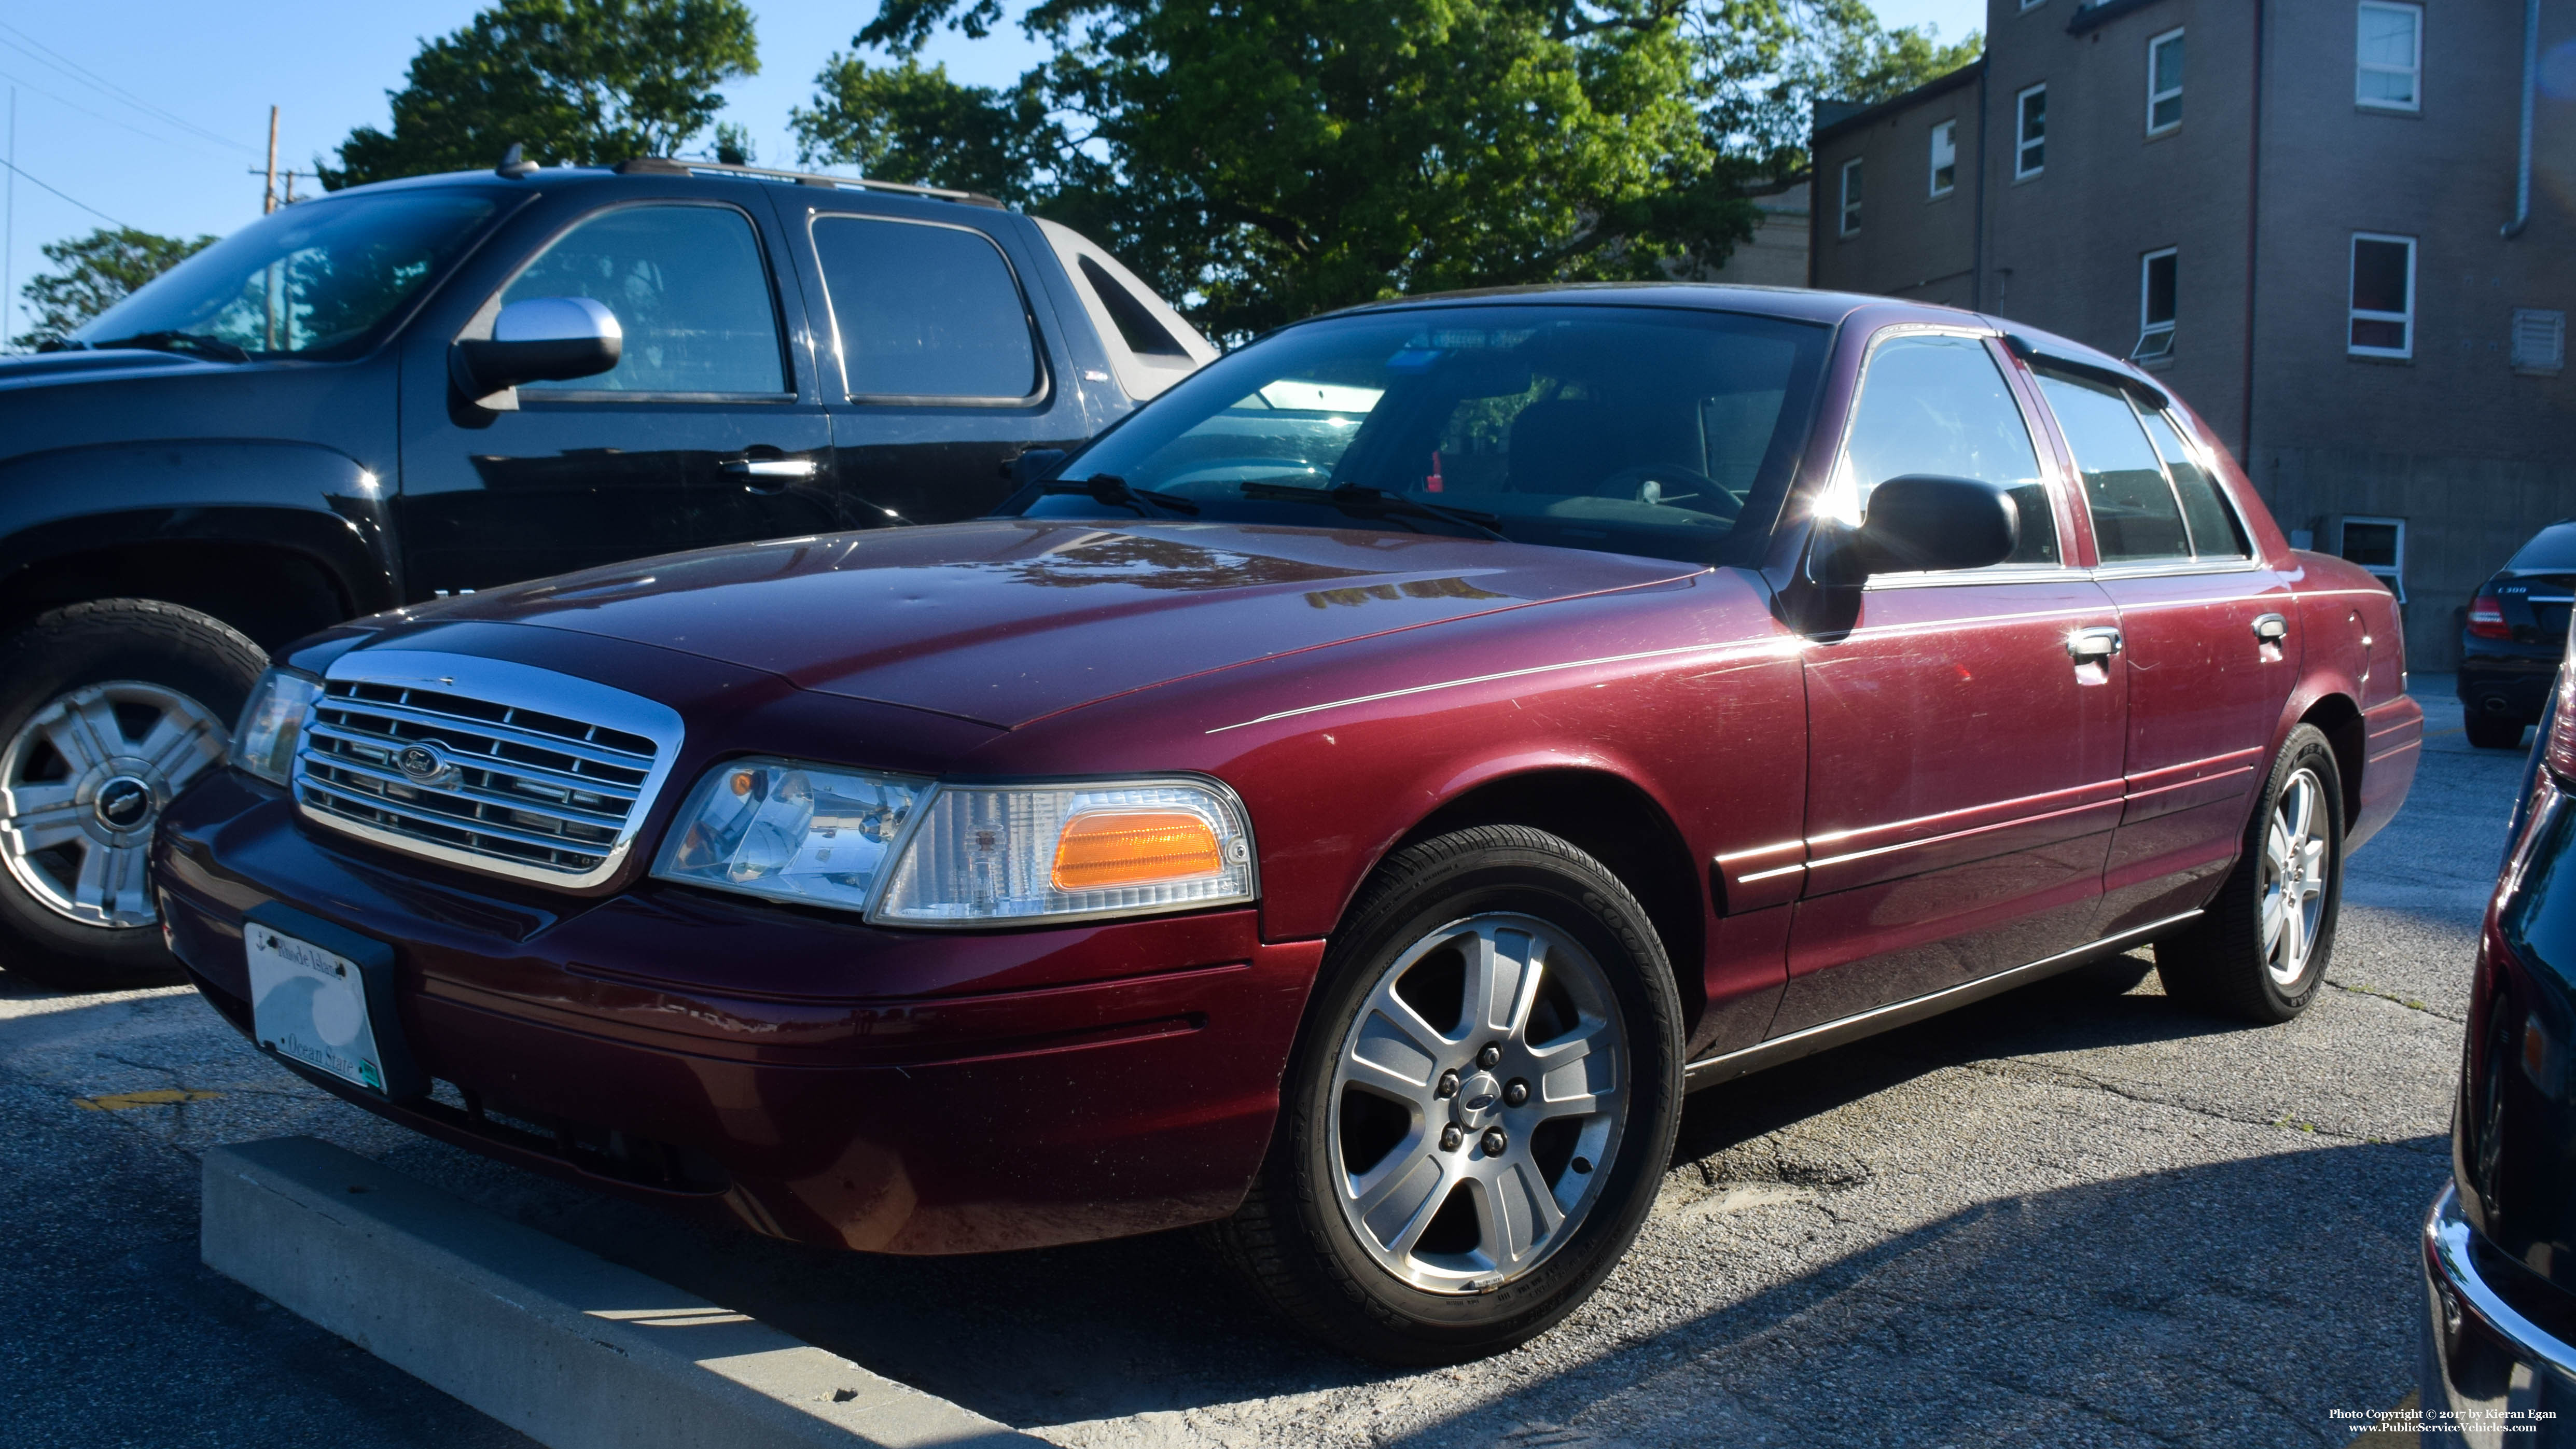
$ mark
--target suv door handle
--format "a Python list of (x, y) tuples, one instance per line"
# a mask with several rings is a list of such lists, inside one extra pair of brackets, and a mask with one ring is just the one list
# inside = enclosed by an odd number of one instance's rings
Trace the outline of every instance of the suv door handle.
[(744, 479), (747, 487), (760, 491), (776, 491), (795, 481), (811, 479), (817, 471), (817, 463), (809, 458), (739, 458), (721, 462), (719, 470), (728, 475)]
[(2274, 645), (2282, 644), (2289, 629), (2284, 615), (2267, 612), (2256, 617), (2252, 622), (2252, 631), (2260, 643)]
[(2066, 646), (2069, 656), (2078, 663), (2099, 662), (2105, 663), (2122, 650), (2122, 637), (2120, 629), (2109, 627), (2093, 627), (2076, 630), (2067, 637)]

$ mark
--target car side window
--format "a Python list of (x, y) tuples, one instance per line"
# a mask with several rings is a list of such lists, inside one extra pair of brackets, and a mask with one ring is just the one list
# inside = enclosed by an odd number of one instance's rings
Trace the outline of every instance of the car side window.
[(2176, 495), (2127, 395), (2114, 387), (2052, 373), (2039, 374), (2040, 387), (2073, 451), (2092, 518), (2100, 561), (2106, 564), (2189, 558), (2192, 551)]
[(2177, 426), (2163, 411), (2142, 409), (2140, 414), (2157, 452), (2161, 455), (2181, 504), (2195, 556), (2203, 559), (2250, 558), (2252, 549), (2240, 521), (2219, 493), (2218, 483), (2203, 470), (2182, 440)]
[(537, 297), (574, 296), (595, 299), (617, 316), (623, 336), (621, 361), (606, 375), (522, 385), (521, 393), (778, 394), (789, 392), (773, 293), (757, 234), (748, 218), (730, 207), (688, 204), (627, 206), (592, 216), (557, 239), (502, 292), (503, 304)]
[(1018, 403), (1040, 391), (1038, 359), (1028, 314), (1017, 280), (999, 248), (982, 233), (964, 227), (847, 216), (823, 216), (813, 222), (812, 235), (833, 318), (848, 397), (935, 400), (976, 403)]
[(1836, 485), (1847, 486), (1853, 508), (1864, 511), (1869, 493), (1881, 482), (1911, 474), (1974, 479), (2004, 486), (2012, 492), (2021, 520), (2019, 543), (2006, 565), (2057, 564), (2060, 556), (2053, 509), (2028, 427), (2003, 375), (1984, 343), (1975, 338), (1943, 335), (1901, 335), (1879, 344), (1869, 358)]

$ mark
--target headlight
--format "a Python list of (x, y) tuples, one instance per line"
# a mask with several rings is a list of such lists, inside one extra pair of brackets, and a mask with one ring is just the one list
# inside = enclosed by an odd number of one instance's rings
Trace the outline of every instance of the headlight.
[(720, 765), (699, 782), (679, 812), (653, 873), (663, 879), (783, 900), (866, 911), (870, 920), (893, 925), (964, 927), (1016, 924), (1041, 919), (1142, 914), (1248, 901), (1256, 896), (1250, 836), (1242, 805), (1216, 782), (1170, 779), (1019, 786), (943, 785), (924, 779), (769, 759), (743, 759)]
[(286, 785), (308, 709), (324, 694), (321, 681), (311, 676), (279, 667), (265, 672), (252, 691), (233, 734), (228, 759), (233, 766), (277, 785)]
[(1256, 894), (1251, 838), (1243, 807), (1230, 790), (1212, 781), (1160, 779), (1020, 786), (942, 785), (926, 805), (870, 918), (886, 924), (960, 927), (1017, 923), (1034, 919), (1140, 914), (1250, 901)]
[(653, 873), (660, 878), (783, 900), (864, 910), (881, 875), (891, 846), (932, 784), (923, 779), (813, 765), (783, 759), (747, 758), (721, 764), (702, 778), (675, 819)]

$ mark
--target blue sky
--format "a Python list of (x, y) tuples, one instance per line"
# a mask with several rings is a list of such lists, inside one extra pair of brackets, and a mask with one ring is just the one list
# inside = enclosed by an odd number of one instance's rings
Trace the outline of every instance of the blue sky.
[[(386, 91), (398, 86), (422, 39), (460, 27), (480, 6), (477, 0), (421, 0), (382, 6), (337, 0), (131, 0), (99, 10), (70, 5), (0, 7), (0, 108), (15, 89), (14, 202), (6, 249), (9, 309), (0, 337), (25, 330), (16, 289), (45, 265), (38, 245), (115, 220), (166, 235), (223, 234), (258, 215), (268, 106), (281, 106), (280, 165), (305, 172), (355, 126), (387, 121)], [(729, 88), (725, 118), (747, 127), (763, 162), (794, 164), (787, 112), (809, 98), (816, 70), (874, 11), (871, 0), (837, 4), (756, 4), (763, 74)], [(1013, 28), (977, 43), (944, 34), (930, 52), (962, 79), (993, 83), (1019, 74), (1034, 54)], [(1984, 0), (1882, 0), (1877, 10), (1889, 24), (1934, 24), (1948, 40), (1982, 26)], [(0, 110), (0, 147), (7, 147), (7, 114)]]

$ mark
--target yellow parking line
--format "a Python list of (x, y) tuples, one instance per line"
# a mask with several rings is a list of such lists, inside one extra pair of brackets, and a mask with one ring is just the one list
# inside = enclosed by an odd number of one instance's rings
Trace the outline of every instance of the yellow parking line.
[(74, 1104), (82, 1109), (96, 1111), (115, 1111), (140, 1107), (184, 1103), (220, 1097), (222, 1092), (197, 1089), (157, 1089), (130, 1093), (106, 1094), (94, 1097), (74, 1099)]

